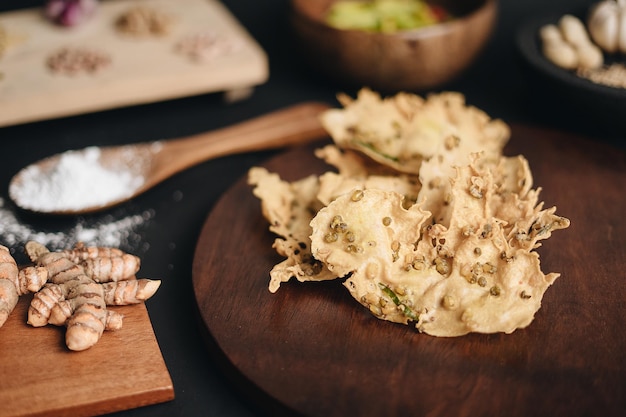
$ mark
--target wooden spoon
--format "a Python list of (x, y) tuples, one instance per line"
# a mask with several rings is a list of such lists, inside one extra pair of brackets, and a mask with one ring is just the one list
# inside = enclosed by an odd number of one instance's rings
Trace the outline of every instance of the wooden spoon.
[[(106, 209), (131, 199), (179, 172), (213, 158), (239, 153), (279, 148), (308, 142), (325, 137), (327, 133), (319, 121), (319, 115), (330, 107), (324, 104), (311, 102), (296, 105), (231, 126), (213, 131), (176, 139), (109, 147), (89, 147), (81, 150), (69, 151), (52, 156), (25, 167), (12, 178), (9, 187), (9, 195), (18, 207), (37, 212), (55, 214), (81, 214)], [(97, 174), (89, 171), (98, 170)]]

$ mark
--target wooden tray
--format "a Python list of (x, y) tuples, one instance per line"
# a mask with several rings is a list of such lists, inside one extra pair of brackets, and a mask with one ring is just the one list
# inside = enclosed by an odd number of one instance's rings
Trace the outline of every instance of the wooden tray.
[(27, 309), (31, 298), (24, 296), (0, 331), (0, 417), (65, 416), (93, 416), (168, 401), (174, 398), (173, 385), (154, 334), (145, 304), (141, 304), (114, 308), (124, 315), (123, 327), (117, 332), (106, 331), (97, 345), (85, 351), (72, 353), (65, 347), (64, 329), (53, 326), (34, 328), (26, 324)]
[[(455, 338), (437, 338), (418, 333), (409, 327), (378, 320), (352, 299), (339, 282), (284, 284), (275, 295), (268, 292), (269, 270), (280, 259), (270, 246), (274, 238), (261, 215), (259, 202), (243, 178), (223, 196), (207, 219), (197, 244), (193, 268), (193, 283), (200, 314), (211, 337), (208, 347), (216, 348), (227, 367), (247, 392), (282, 412), (311, 416), (348, 416), (371, 417), (409, 415), (448, 416), (621, 416), (626, 408), (626, 333), (623, 328), (626, 315), (626, 254), (626, 222), (625, 218), (626, 154), (604, 145), (563, 133), (513, 125), (513, 137), (505, 152), (508, 156), (522, 153), (527, 157), (547, 207), (557, 205), (559, 214), (571, 218), (571, 228), (556, 232), (540, 249), (543, 271), (563, 274), (548, 291), (533, 324), (512, 334), (476, 334)], [(269, 161), (265, 166), (291, 180), (328, 169), (312, 155), (311, 148), (299, 148)]]
[[(212, 92), (230, 92), (233, 97), (267, 80), (269, 70), (265, 52), (218, 0), (109, 0), (101, 2), (97, 15), (77, 27), (65, 28), (54, 25), (42, 16), (42, 7), (0, 14), (0, 25), (9, 37), (9, 46), (0, 60), (0, 126), (63, 116)], [(125, 37), (115, 30), (114, 23), (120, 15), (139, 4), (172, 16), (172, 31), (163, 37)], [(79, 74), (72, 76), (52, 73), (46, 66), (46, 59), (62, 47), (88, 48), (106, 53), (111, 59), (111, 65), (93, 74)], [(184, 38), (199, 34), (215, 35), (237, 44), (233, 51), (199, 63), (175, 52), (175, 46)]]

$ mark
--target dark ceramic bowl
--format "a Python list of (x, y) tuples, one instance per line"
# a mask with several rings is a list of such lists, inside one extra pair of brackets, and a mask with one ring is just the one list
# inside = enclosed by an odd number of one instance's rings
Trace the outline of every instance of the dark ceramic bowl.
[[(562, 15), (549, 15), (536, 17), (522, 24), (517, 35), (517, 46), (529, 73), (532, 87), (543, 91), (554, 106), (560, 106), (562, 110), (571, 113), (571, 118), (585, 118), (598, 125), (598, 131), (605, 133), (617, 132), (623, 137), (623, 132), (626, 128), (626, 88), (613, 87), (593, 82), (579, 76), (575, 72), (557, 67), (544, 56), (541, 49), (541, 42), (539, 38), (539, 31), (545, 24), (556, 24)], [(618, 58), (605, 56), (605, 63), (619, 62), (626, 63), (623, 57)], [(587, 9), (569, 13), (583, 19), (587, 15)]]

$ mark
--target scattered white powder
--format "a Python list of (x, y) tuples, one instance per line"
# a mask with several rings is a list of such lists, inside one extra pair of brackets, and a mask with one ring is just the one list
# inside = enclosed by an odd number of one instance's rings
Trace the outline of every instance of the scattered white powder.
[(41, 212), (68, 211), (100, 206), (110, 202), (128, 197), (139, 187), (143, 184), (144, 178), (122, 170), (107, 169), (100, 164), (101, 149), (97, 147), (89, 147), (82, 151), (70, 151), (62, 153), (57, 164), (49, 170), (43, 170), (35, 165), (31, 165), (20, 172), (21, 180), (12, 184), (9, 191), (12, 199), (23, 208)]
[(37, 241), (52, 250), (59, 250), (71, 247), (78, 242), (83, 242), (87, 245), (116, 247), (136, 252), (144, 252), (148, 249), (145, 243), (141, 243), (141, 235), (138, 230), (147, 223), (155, 215), (151, 209), (139, 214), (131, 215), (120, 218), (109, 216), (99, 220), (94, 225), (79, 217), (74, 224), (62, 232), (42, 232), (29, 225), (21, 223), (10, 209), (5, 207), (4, 200), (0, 197), (0, 244), (8, 247), (14, 250), (17, 247), (22, 247), (29, 240)]
[(183, 197), (183, 195), (182, 191), (178, 190), (176, 190), (172, 196), (172, 197), (175, 202), (179, 202), (182, 201)]

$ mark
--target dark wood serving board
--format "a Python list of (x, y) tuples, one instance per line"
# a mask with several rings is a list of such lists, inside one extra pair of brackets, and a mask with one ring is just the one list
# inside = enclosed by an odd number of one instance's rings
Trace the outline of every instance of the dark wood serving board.
[[(269, 269), (280, 260), (271, 247), (273, 239), (260, 212), (260, 205), (244, 178), (231, 188), (216, 205), (206, 221), (197, 245), (193, 268), (193, 283), (199, 311), (210, 336), (207, 343), (241, 384), (241, 388), (276, 410), (308, 416), (509, 416), (621, 416), (626, 410), (626, 219), (626, 153), (600, 143), (560, 132), (516, 125), (505, 155), (525, 154), (547, 207), (557, 205), (557, 213), (571, 219), (571, 228), (557, 232), (539, 248), (543, 271), (563, 274), (547, 292), (532, 325), (511, 334), (473, 334), (456, 338), (437, 338), (418, 333), (410, 327), (379, 321), (353, 300), (339, 282), (283, 284), (275, 295), (268, 291)], [(268, 162), (265, 166), (291, 180), (328, 169), (312, 155), (311, 148), (299, 148), (287, 152)]]

